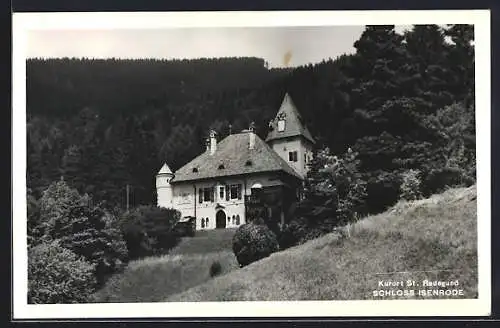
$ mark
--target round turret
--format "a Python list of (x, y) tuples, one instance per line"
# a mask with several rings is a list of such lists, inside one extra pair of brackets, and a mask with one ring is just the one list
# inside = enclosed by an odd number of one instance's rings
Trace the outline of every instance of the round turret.
[(156, 177), (157, 199), (157, 206), (162, 207), (171, 208), (173, 204), (172, 205), (173, 199), (173, 192), (172, 187), (170, 183), (174, 175), (166, 163), (162, 167), (158, 173)]

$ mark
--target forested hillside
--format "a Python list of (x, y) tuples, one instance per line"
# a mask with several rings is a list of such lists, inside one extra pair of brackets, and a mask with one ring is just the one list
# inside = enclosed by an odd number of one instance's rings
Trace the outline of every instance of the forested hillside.
[(445, 186), (470, 184), (475, 178), (474, 83), (474, 65), (473, 30), (471, 26), (459, 25), (449, 26), (446, 30), (434, 25), (416, 26), (404, 35), (396, 34), (393, 26), (370, 26), (355, 44), (356, 53), (331, 60), (292, 69), (269, 69), (262, 58), (237, 58), (182, 60), (157, 60), (31, 59), (27, 61), (27, 79), (28, 187), (37, 199), (51, 182), (61, 177), (80, 192), (90, 194), (97, 202), (105, 201), (106, 208), (124, 207), (126, 184), (131, 185), (132, 205), (155, 204), (155, 174), (165, 161), (175, 170), (203, 151), (208, 129), (215, 128), (221, 137), (248, 127), (255, 120), (259, 136), (265, 138), (269, 121), (274, 117), (285, 92), (289, 92), (318, 141), (318, 150), (328, 147), (330, 155), (342, 155), (350, 147), (358, 154), (360, 171), (367, 183), (366, 212), (378, 212), (398, 200), (402, 174), (411, 169), (420, 170), (423, 194), (435, 193)]

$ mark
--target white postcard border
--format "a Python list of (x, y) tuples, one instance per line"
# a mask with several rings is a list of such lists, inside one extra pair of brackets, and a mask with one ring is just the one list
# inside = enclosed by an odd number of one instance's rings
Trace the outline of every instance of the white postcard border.
[[(486, 10), (439, 10), (421, 11), (326, 11), (220, 12), (88, 13), (14, 13), (13, 18), (13, 149), (12, 156), (13, 178), (12, 182), (13, 210), (13, 319), (123, 318), (202, 317), (255, 317), (398, 316), (482, 316), (490, 314), (491, 304), (491, 249), (490, 110), (491, 104), (490, 69), (490, 12)], [(476, 113), (478, 220), (479, 298), (474, 300), (388, 300), (366, 301), (304, 301), (282, 302), (215, 302), (123, 303), (56, 305), (27, 305), (26, 173), (26, 34), (29, 30), (86, 29), (152, 29), (190, 27), (240, 27), (299, 26), (392, 24), (397, 25), (424, 24), (458, 24), (475, 24), (476, 77), (475, 81), (476, 99)]]

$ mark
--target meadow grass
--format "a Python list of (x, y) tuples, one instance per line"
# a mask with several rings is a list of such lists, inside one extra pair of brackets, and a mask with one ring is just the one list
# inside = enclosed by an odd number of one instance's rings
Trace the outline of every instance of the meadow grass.
[(218, 275), (223, 275), (237, 268), (238, 264), (231, 249), (231, 239), (236, 229), (227, 229), (223, 230), (201, 231), (196, 233), (196, 237), (186, 237), (182, 239), (178, 246), (171, 250), (167, 255), (144, 258), (130, 262), (123, 272), (112, 276), (101, 290), (94, 294), (93, 302), (149, 302), (162, 301), (167, 296), (184, 291), (194, 286), (201, 284), (210, 280), (210, 268), (214, 262), (218, 261), (222, 267)]
[(350, 231), (341, 238), (338, 233), (329, 234), (301, 245), (271, 255), (246, 267), (218, 277), (186, 291), (166, 297), (166, 301), (222, 301), (311, 300), (347, 300), (382, 299), (373, 295), (373, 290), (379, 290), (378, 282), (382, 280), (404, 281), (411, 280), (421, 284), (424, 279), (445, 281), (459, 279), (459, 289), (464, 289), (464, 298), (477, 298), (477, 233), (476, 186), (468, 188), (451, 189), (442, 194), (412, 202), (400, 202), (385, 213), (365, 218), (346, 228)]

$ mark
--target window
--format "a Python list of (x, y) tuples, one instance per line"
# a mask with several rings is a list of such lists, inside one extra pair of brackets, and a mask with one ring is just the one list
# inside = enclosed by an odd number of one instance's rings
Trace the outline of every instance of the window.
[(236, 225), (240, 225), (240, 216), (238, 215), (236, 215)]
[(224, 164), (220, 164), (218, 167), (219, 170), (224, 169), (225, 169), (225, 168)]
[[(213, 188), (209, 187), (207, 188), (200, 189), (200, 201), (201, 199), (205, 202), (213, 202), (214, 200), (214, 195)], [(201, 193), (202, 190), (202, 195)]]
[(222, 186), (220, 186), (219, 189), (219, 199), (222, 200), (224, 199), (224, 192), (225, 188)]
[(278, 121), (278, 131), (280, 132), (284, 132), (285, 128), (285, 120), (282, 119)]
[(251, 166), (252, 165), (252, 161), (251, 160), (247, 160), (245, 163), (245, 166)]
[(193, 174), (194, 173), (197, 173), (198, 171), (198, 167), (197, 169), (196, 167), (192, 169)]
[(235, 184), (230, 186), (230, 198), (233, 199), (241, 199), (241, 185), (239, 184)]
[(199, 199), (199, 203), (202, 203), (203, 201), (203, 190), (204, 189), (200, 188), (198, 193)]
[(203, 217), (201, 220), (201, 228), (204, 228), (205, 226), (205, 221)]
[(292, 162), (297, 162), (298, 160), (298, 158), (297, 151), (291, 151), (293, 152), (289, 152), (289, 161)]

